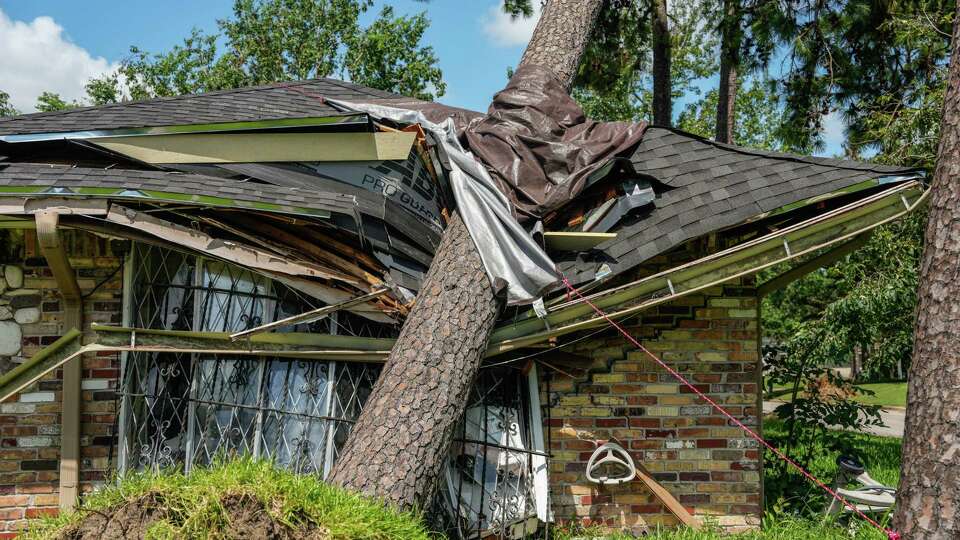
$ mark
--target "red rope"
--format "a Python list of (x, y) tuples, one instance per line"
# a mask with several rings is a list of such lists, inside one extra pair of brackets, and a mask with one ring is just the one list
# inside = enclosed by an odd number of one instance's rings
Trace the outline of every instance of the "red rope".
[(646, 348), (642, 344), (598, 307), (587, 298), (563, 276), (563, 282), (568, 290), (568, 297), (572, 294), (580, 298), (636, 347), (647, 355), (684, 385), (757, 441), (792, 466), (804, 476), (849, 508), (869, 523), (886, 534), (889, 540), (900, 540), (900, 534), (890, 529), (885, 528), (837, 493), (755, 432), (698, 389), (679, 373), (673, 369)]

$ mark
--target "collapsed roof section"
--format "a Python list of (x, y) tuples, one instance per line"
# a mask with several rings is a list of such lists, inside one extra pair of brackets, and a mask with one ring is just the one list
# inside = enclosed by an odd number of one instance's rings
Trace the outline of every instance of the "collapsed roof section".
[[(115, 235), (169, 244), (187, 230), (203, 235), (206, 243), (178, 244), (183, 250), (227, 243), (301, 265), (302, 270), (285, 274), (274, 267), (265, 270), (323, 292), (332, 303), (389, 286), (393, 292), (370, 304), (393, 320), (402, 319), (438, 244), (450, 200), (447, 179), (449, 161), (433, 136), (413, 126), (385, 125), (363, 113), (336, 106), (329, 100), (415, 109), (435, 123), (450, 117), (460, 129), (476, 123), (482, 115), (339, 81), (321, 79), (0, 119), (0, 205), (9, 216), (20, 201), (20, 214), (53, 201), (108, 200), (98, 216), (68, 208), (67, 225)], [(600, 168), (606, 179), (594, 181), (567, 204), (545, 216), (547, 249), (571, 282), (600, 288), (605, 281), (694, 239), (717, 235), (716, 250), (768, 234), (921, 176), (916, 170), (761, 151), (716, 143), (675, 130), (651, 126), (636, 146)], [(149, 217), (155, 233), (144, 232)]]
[[(867, 196), (878, 189), (881, 184), (901, 182), (923, 176), (919, 170), (836, 159), (805, 157), (746, 148), (713, 142), (673, 129), (651, 126), (630, 158), (635, 177), (649, 180), (654, 195), (643, 205), (629, 207), (630, 212), (619, 215), (615, 226), (604, 230), (618, 233), (616, 237), (590, 251), (573, 254), (560, 262), (561, 269), (573, 283), (578, 284), (615, 276), (688, 241), (712, 233), (716, 233), (746, 222), (753, 222), (764, 230), (774, 230), (780, 222), (762, 224), (757, 222), (788, 210), (839, 197), (838, 201), (845, 202), (844, 193), (866, 190), (857, 197)], [(578, 230), (588, 223), (591, 216), (588, 211), (585, 220), (555, 224)]]

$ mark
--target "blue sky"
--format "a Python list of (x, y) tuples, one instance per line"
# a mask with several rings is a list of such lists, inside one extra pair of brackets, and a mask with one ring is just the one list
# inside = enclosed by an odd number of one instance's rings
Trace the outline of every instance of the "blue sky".
[[(68, 99), (82, 98), (85, 80), (111, 70), (127, 55), (131, 44), (149, 51), (163, 51), (180, 42), (195, 27), (214, 32), (217, 19), (230, 15), (233, 0), (165, 0), (161, 2), (141, 0), (0, 0), (0, 90), (8, 92), (15, 107), (24, 112), (32, 112), (36, 97), (44, 90), (56, 91)], [(424, 40), (436, 50), (447, 86), (447, 93), (439, 100), (447, 104), (483, 111), (492, 96), (506, 81), (506, 69), (517, 64), (536, 20), (511, 21), (498, 10), (500, 0), (433, 0), (427, 3), (410, 0), (386, 1), (401, 13), (416, 13), (426, 10), (432, 23)], [(838, 152), (842, 137), (842, 126), (837, 118), (827, 117), (827, 155)], [(385, 3), (377, 0), (376, 11)]]

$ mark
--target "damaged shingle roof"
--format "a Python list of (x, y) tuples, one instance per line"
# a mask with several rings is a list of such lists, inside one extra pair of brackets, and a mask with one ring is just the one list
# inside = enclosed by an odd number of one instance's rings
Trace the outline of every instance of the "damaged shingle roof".
[(210, 92), (202, 94), (163, 98), (18, 116), (0, 119), (0, 135), (68, 132), (86, 130), (99, 130), (278, 119), (339, 116), (344, 114), (324, 102), (324, 98), (349, 101), (362, 101), (400, 99), (410, 100), (399, 95), (346, 82), (329, 79), (319, 79), (304, 81), (279, 83), (262, 86)]
[[(636, 171), (651, 177), (666, 187), (655, 201), (653, 210), (617, 230), (618, 237), (591, 253), (576, 255), (560, 264), (561, 269), (575, 284), (592, 280), (601, 264), (607, 263), (615, 275), (697, 236), (729, 227), (776, 208), (841, 189), (871, 178), (912, 173), (916, 170), (833, 159), (803, 157), (720, 144), (675, 130), (651, 126), (630, 158)], [(330, 79), (319, 79), (254, 87), (0, 119), (0, 135), (66, 132), (257, 120), (333, 116), (344, 114), (325, 102), (325, 98), (421, 110), (435, 122), (448, 115), (463, 123), (480, 114)], [(122, 185), (170, 183), (170, 173), (156, 171), (53, 168), (36, 164), (12, 164), (0, 172), (0, 185)], [(326, 199), (304, 203), (313, 196), (309, 191), (271, 186), (265, 191), (256, 184), (240, 184), (233, 180), (181, 174), (175, 178), (198, 190), (214, 190), (218, 196), (249, 197), (278, 204), (326, 208)]]
[(561, 270), (576, 284), (592, 280), (601, 264), (606, 263), (615, 275), (693, 238), (739, 224), (751, 218), (795, 202), (830, 193), (878, 177), (916, 174), (918, 170), (845, 160), (799, 156), (753, 149), (718, 143), (676, 130), (651, 126), (631, 158), (634, 169), (640, 174), (648, 175), (667, 187), (654, 202), (654, 208), (647, 214), (617, 230), (617, 238), (598, 247), (598, 251), (578, 255), (575, 260), (560, 263)]

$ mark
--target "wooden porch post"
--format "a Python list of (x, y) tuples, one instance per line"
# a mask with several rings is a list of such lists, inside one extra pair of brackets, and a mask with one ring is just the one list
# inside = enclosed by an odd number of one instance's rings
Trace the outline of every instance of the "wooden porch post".
[[(63, 368), (61, 414), (61, 441), (59, 487), (59, 500), (61, 509), (71, 509), (77, 502), (79, 487), (79, 453), (81, 394), (81, 357), (66, 362)], [(58, 232), (58, 214), (53, 211), (41, 211), (35, 214), (37, 236), (40, 250), (45, 258), (59, 288), (63, 303), (63, 320), (64, 332), (73, 328), (82, 330), (83, 307), (81, 293), (74, 270), (71, 266)]]

